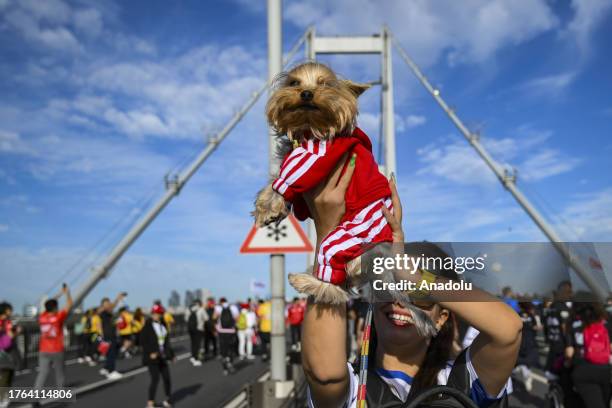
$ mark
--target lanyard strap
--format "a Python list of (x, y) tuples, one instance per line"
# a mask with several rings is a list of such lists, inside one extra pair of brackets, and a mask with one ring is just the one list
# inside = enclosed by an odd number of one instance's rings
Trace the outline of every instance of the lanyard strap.
[(366, 408), (366, 389), (368, 365), (369, 346), (371, 330), (372, 318), (373, 304), (369, 303), (364, 325), (361, 349), (360, 360), (359, 380), (357, 398), (357, 408)]

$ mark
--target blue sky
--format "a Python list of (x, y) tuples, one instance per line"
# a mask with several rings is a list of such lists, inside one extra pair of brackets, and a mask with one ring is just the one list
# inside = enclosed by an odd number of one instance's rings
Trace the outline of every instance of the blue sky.
[[(0, 0), (0, 296), (18, 305), (36, 300), (69, 270), (65, 280), (78, 286), (89, 267), (104, 255), (148, 203), (163, 192), (163, 175), (184, 165), (265, 79), (267, 67), (265, 2), (256, 0), (149, 2)], [(611, 132), (612, 110), (612, 57), (607, 49), (612, 35), (612, 1), (594, 0), (550, 1), (422, 1), (284, 1), (283, 28), (285, 51), (311, 23), (321, 35), (375, 33), (385, 23), (469, 126), (480, 131), (483, 141), (496, 159), (518, 169), (520, 185), (566, 240), (609, 241), (612, 234)], [(255, 193), (267, 178), (266, 130), (261, 100), (179, 195), (130, 250), (108, 278), (95, 289), (87, 304), (124, 289), (130, 293), (129, 303), (147, 305), (156, 297), (167, 299), (171, 289), (209, 288), (214, 294), (237, 299), (247, 297), (250, 278), (268, 281), (268, 257), (239, 255), (237, 250), (252, 224), (249, 215)], [(410, 240), (503, 241), (544, 241), (544, 237), (492, 176), (396, 55), (394, 61), (398, 179), (405, 210), (405, 233)], [(341, 75), (359, 81), (375, 80), (380, 72), (376, 57), (325, 57)], [(374, 140), (378, 138), (379, 89), (373, 88), (362, 96), (360, 124)], [(306, 256), (287, 256), (287, 271), (303, 271)]]

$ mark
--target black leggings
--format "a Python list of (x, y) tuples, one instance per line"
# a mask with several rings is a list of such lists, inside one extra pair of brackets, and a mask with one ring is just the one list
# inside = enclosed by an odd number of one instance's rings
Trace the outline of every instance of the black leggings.
[(297, 325), (292, 325), (290, 326), (291, 340), (292, 345), (294, 345), (298, 344), (301, 340), (301, 324)]
[(221, 356), (227, 359), (232, 360), (235, 354), (236, 342), (236, 333), (219, 333), (218, 336), (219, 337), (220, 351)]
[(217, 344), (217, 340), (214, 331), (210, 330), (205, 330), (204, 337), (204, 351), (207, 355), (212, 347), (212, 351), (214, 355), (218, 355)]
[(156, 393), (160, 375), (160, 373), (163, 380), (163, 384), (166, 396), (166, 400), (169, 401), (171, 396), (171, 383), (169, 367), (167, 361), (162, 360), (158, 362), (153, 362), (148, 365), (151, 380), (148, 392), (148, 399), (154, 402)]
[(608, 408), (610, 399), (611, 378), (610, 365), (598, 365), (587, 363), (583, 363), (575, 366), (572, 372), (572, 379), (574, 387), (582, 399), (586, 407), (591, 408)]
[(199, 358), (199, 353), (202, 342), (203, 332), (197, 331), (193, 332), (189, 332), (191, 346), (191, 350), (192, 358), (197, 359)]

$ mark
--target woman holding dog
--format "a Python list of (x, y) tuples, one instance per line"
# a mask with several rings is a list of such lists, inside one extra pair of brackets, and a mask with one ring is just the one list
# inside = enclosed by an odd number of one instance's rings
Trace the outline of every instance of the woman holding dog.
[[(415, 304), (432, 319), (438, 334), (432, 336), (421, 336), (411, 323), (410, 311), (397, 303), (381, 302), (374, 304), (366, 399), (368, 406), (402, 406), (404, 402), (421, 391), (437, 385), (445, 385), (452, 372), (464, 371), (468, 382), (462, 391), (480, 407), (507, 407), (506, 385), (516, 361), (521, 341), (522, 321), (512, 309), (489, 294), (478, 292), (478, 302), (458, 302), (436, 297), (436, 293), (431, 293), (432, 302)], [(309, 302), (303, 325), (302, 361), (309, 386), (309, 405), (316, 407), (357, 407), (358, 391), (358, 372), (346, 362), (346, 307)], [(344, 198), (354, 169), (354, 159), (341, 177), (341, 164), (329, 177), (310, 193), (304, 195), (313, 218), (317, 233), (317, 251), (321, 240), (337, 225), (345, 210)], [(455, 317), (478, 329), (480, 333), (471, 346), (453, 362), (451, 356)], [(394, 213), (382, 210), (393, 231), (393, 241), (400, 243), (404, 240), (401, 224), (402, 212), (394, 180), (391, 185)], [(441, 256), (445, 253), (433, 244), (424, 243), (418, 248), (428, 256)]]

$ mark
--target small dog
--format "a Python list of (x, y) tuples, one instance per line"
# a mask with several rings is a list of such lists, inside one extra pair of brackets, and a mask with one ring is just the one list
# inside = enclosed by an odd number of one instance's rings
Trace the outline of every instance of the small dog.
[[(357, 98), (371, 86), (339, 78), (328, 66), (317, 62), (307, 62), (281, 74), (275, 82), (273, 91), (266, 106), (267, 119), (280, 138), (277, 154), (282, 160), (279, 172), (265, 188), (260, 191), (256, 199), (254, 215), (258, 227), (283, 220), (292, 209), (299, 221), (311, 216), (302, 194), (315, 187), (329, 175), (343, 157), (350, 155), (354, 171), (346, 195), (346, 212), (339, 225), (322, 241), (317, 257), (318, 269), (315, 274), (295, 274), (289, 276), (290, 283), (300, 292), (312, 295), (318, 302), (338, 304), (346, 301), (348, 297), (346, 292), (347, 278), (353, 281), (369, 279), (361, 274), (360, 257), (368, 245), (392, 241), (391, 230), (381, 210), (383, 206), (392, 211), (391, 194), (387, 179), (380, 172), (373, 156), (371, 143), (367, 135), (356, 126), (358, 111)], [(418, 326), (427, 326), (416, 309), (413, 315)]]
[[(280, 139), (277, 156), (282, 159), (300, 142), (309, 138), (315, 138), (319, 140), (330, 140), (343, 132), (350, 133), (356, 125), (355, 121), (358, 113), (357, 97), (371, 86), (358, 84), (348, 80), (339, 80), (331, 69), (320, 63), (309, 62), (295, 67), (291, 71), (280, 74), (275, 82), (275, 89), (266, 106), (266, 114), (269, 124), (274, 128)], [(284, 219), (290, 211), (290, 206), (281, 194), (274, 190), (271, 182), (258, 195), (253, 213), (256, 225), (260, 227)]]

